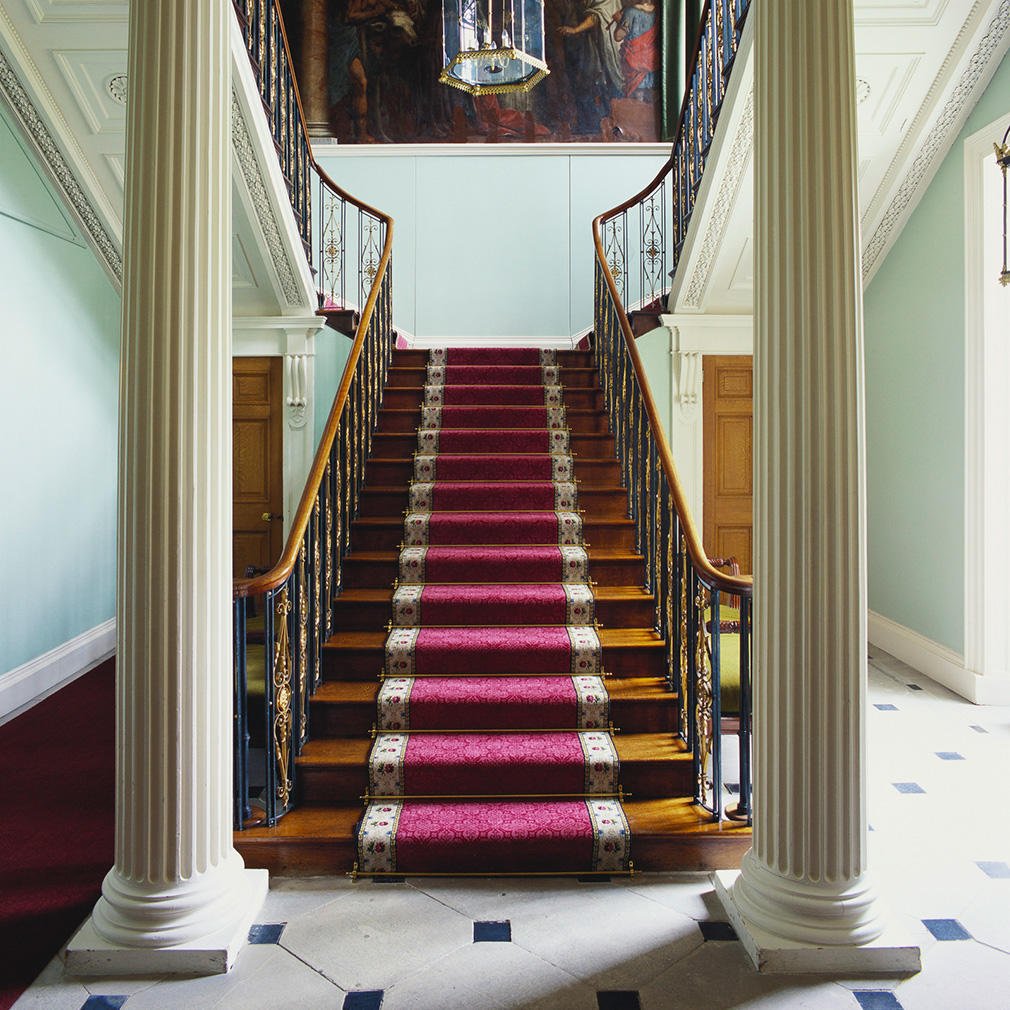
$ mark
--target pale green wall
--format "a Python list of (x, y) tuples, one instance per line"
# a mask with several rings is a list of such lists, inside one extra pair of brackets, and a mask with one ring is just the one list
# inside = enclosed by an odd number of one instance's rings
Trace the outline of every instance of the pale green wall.
[(318, 445), (330, 411), (334, 397), (339, 386), (352, 342), (348, 337), (326, 326), (315, 338), (314, 415), (315, 444)]
[(964, 504), (964, 187), (963, 142), (967, 136), (1010, 111), (1010, 59), (1006, 57), (865, 294), (867, 425), (869, 596), (871, 609), (956, 651), (963, 652)]
[(316, 152), (325, 170), (349, 192), (391, 214), (395, 220), (393, 269), (395, 326), (421, 337), (554, 337), (585, 333), (591, 328), (593, 305), (593, 251), (590, 226), (593, 216), (629, 197), (651, 180), (665, 161), (665, 156), (620, 153), (617, 147), (612, 155), (557, 153), (504, 154), (342, 155), (321, 149)]
[(3, 519), (0, 528), (0, 675), (109, 619), (114, 614), (117, 415), (120, 298), (62, 206), (52, 195), (22, 143), (0, 111), (0, 296), (4, 312), (0, 336), (0, 471), (3, 475)]

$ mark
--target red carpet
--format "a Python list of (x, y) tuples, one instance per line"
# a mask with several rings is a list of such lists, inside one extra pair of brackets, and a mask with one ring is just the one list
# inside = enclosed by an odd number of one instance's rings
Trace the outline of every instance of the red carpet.
[(490, 584), (449, 585), (403, 585), (396, 589), (393, 600), (393, 622), (394, 626), (437, 625), (460, 626), (490, 624), (503, 625), (584, 625), (593, 623), (595, 597), (587, 585), (540, 584), (512, 585)]
[(100, 893), (101, 882), (114, 860), (114, 663), (110, 660), (0, 728), (0, 766), (7, 770), (3, 814), (0, 818), (0, 991), (0, 1010), (7, 1010), (88, 915)]
[(466, 728), (472, 730), (516, 729), (603, 729), (609, 724), (609, 698), (602, 679), (597, 676), (528, 676), (443, 677), (385, 678), (378, 697), (378, 728), (385, 731), (414, 730), (448, 730)]
[(473, 582), (477, 570), (484, 581), (513, 582), (559, 582), (586, 583), (588, 579), (588, 559), (584, 548), (580, 546), (545, 547), (541, 546), (472, 546), (468, 547), (413, 547), (402, 550), (399, 565), (399, 582), (404, 583), (460, 583)]
[(630, 836), (620, 797), (620, 762), (611, 736), (609, 698), (602, 675), (602, 648), (594, 622), (595, 612), (559, 371), (554, 351), (453, 349), (430, 352), (418, 440), (378, 704), (376, 737), (369, 759), (369, 798), (358, 832), (358, 873), (622, 872), (629, 866)]
[(414, 482), (410, 489), (410, 510), (415, 511), (484, 511), (496, 509), (502, 511), (516, 511), (526, 509), (560, 511), (571, 511), (576, 507), (577, 489), (573, 482), (480, 482), (440, 481), (436, 482)]

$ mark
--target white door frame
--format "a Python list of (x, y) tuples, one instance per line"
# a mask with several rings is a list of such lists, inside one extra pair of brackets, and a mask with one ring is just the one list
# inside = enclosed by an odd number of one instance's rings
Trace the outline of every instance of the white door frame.
[(964, 666), (975, 676), (975, 702), (982, 704), (1010, 704), (1010, 467), (1010, 288), (1002, 288), (997, 280), (1001, 258), (999, 218), (1002, 200), (1001, 181), (993, 153), (993, 141), (1001, 138), (1010, 119), (1010, 112), (967, 138), (964, 145), (965, 211), (965, 468)]

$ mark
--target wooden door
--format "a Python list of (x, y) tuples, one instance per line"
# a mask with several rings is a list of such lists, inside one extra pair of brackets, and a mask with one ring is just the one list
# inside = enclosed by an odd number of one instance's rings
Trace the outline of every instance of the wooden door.
[(282, 357), (242, 357), (233, 359), (233, 536), (234, 576), (242, 577), (249, 565), (268, 570), (279, 559), (283, 546), (283, 398)]
[(752, 573), (752, 513), (753, 369), (751, 356), (705, 356), (703, 363), (703, 431), (704, 499), (703, 544), (710, 557), (737, 558), (742, 573)]

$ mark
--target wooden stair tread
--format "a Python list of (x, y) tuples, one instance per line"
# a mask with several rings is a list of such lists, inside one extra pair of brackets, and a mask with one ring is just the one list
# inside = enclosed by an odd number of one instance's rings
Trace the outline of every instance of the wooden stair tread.
[[(386, 528), (391, 526), (402, 527), (404, 517), (400, 516), (371, 516), (359, 517), (353, 520), (354, 524), (369, 528)], [(616, 517), (608, 518), (593, 518), (589, 516), (583, 516), (583, 526), (604, 527), (633, 527), (634, 523), (633, 519)], [(461, 510), (465, 512), (491, 516), (503, 514), (504, 510), (492, 512), (483, 512), (479, 510)], [(431, 545), (434, 546), (478, 547), (485, 546), (506, 546), (497, 544), (482, 545), (478, 544)], [(555, 510), (535, 509), (521, 511), (529, 511), (542, 512)], [(440, 510), (438, 514), (459, 514), (452, 512)], [(549, 544), (540, 546), (553, 546)]]
[[(697, 807), (689, 797), (637, 800), (633, 798), (625, 801), (624, 806), (631, 830), (633, 850), (636, 843), (649, 838), (670, 838), (676, 836), (718, 835), (750, 841), (751, 829), (738, 822), (714, 822), (708, 813)], [(255, 827), (234, 833), (235, 844), (270, 839), (290, 839), (302, 841), (328, 840), (336, 842), (353, 842), (355, 827), (363, 811), (363, 804), (295, 807), (272, 827)]]
[(663, 838), (678, 835), (720, 835), (734, 837), (750, 841), (751, 829), (741, 823), (729, 821), (714, 822), (709, 813), (696, 806), (690, 797), (675, 797), (661, 799), (629, 800), (624, 803), (631, 831), (633, 852), (636, 842), (651, 837)]
[[(386, 588), (355, 588), (344, 589), (334, 602), (338, 604), (342, 602), (350, 603), (365, 602), (391, 602), (394, 591), (392, 587)], [(595, 598), (602, 601), (623, 600), (652, 600), (652, 594), (638, 586), (598, 586), (593, 589)], [(476, 582), (472, 583), (458, 583), (462, 587), (473, 585), (484, 585), (485, 583)]]
[[(674, 761), (690, 760), (692, 756), (678, 736), (668, 733), (634, 733), (614, 735), (613, 739), (621, 764), (638, 763), (664, 763)], [(328, 767), (357, 767), (366, 764), (372, 745), (371, 738), (341, 738), (337, 737), (308, 741), (296, 761), (299, 766)], [(452, 731), (440, 731), (440, 735), (447, 735)], [(538, 730), (527, 730), (534, 735)]]
[[(651, 628), (599, 628), (598, 632), (603, 648), (648, 647), (663, 648), (665, 643)], [(383, 650), (387, 635), (386, 631), (345, 630), (336, 632), (324, 644), (324, 648), (337, 650), (346, 649), (370, 649)]]
[[(630, 561), (641, 562), (645, 559), (641, 554), (624, 549), (603, 547), (598, 549), (590, 546), (586, 548), (590, 561), (594, 559), (602, 561)], [(399, 551), (393, 550), (384, 550), (374, 551), (358, 550), (346, 555), (345, 561), (361, 560), (374, 561), (397, 561), (399, 557)], [(456, 545), (464, 548), (469, 545)]]
[[(610, 678), (607, 683), (607, 689), (612, 701), (654, 701), (658, 703), (668, 703), (676, 700), (676, 694), (668, 689), (664, 679), (656, 677)], [(379, 680), (373, 681), (323, 681), (312, 696), (313, 703), (337, 704), (375, 704), (379, 687)]]

